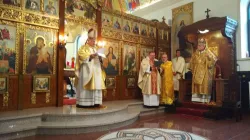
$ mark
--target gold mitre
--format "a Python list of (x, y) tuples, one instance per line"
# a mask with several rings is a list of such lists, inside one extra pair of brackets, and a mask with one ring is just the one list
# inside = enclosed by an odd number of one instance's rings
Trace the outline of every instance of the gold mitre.
[(200, 38), (198, 41), (198, 44), (202, 44), (206, 45), (206, 40), (204, 38)]
[(88, 38), (95, 38), (96, 36), (96, 32), (92, 27), (88, 32)]

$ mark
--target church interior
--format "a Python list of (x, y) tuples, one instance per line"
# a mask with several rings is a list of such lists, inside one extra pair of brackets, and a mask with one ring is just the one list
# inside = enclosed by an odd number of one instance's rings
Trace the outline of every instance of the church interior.
[[(250, 134), (250, 65), (250, 0), (0, 0), (0, 139), (22, 139), (26, 140), (43, 139), (57, 139), (64, 140), (68, 139), (99, 140), (129, 139), (134, 140), (170, 140), (175, 139), (188, 140), (192, 139), (203, 140), (211, 139), (226, 140), (250, 140)], [(99, 90), (101, 103), (86, 107), (79, 107), (82, 97), (78, 94), (83, 94), (79, 87), (87, 90), (87, 85), (78, 84), (87, 76), (97, 77), (88, 68), (98, 69), (92, 65), (86, 69), (82, 66), (92, 61), (92, 55), (88, 56), (85, 63), (80, 52), (90, 42), (91, 38), (95, 40), (94, 46), (99, 49), (94, 51), (99, 57), (93, 56), (93, 65), (96, 58), (105, 77), (103, 81), (105, 88)], [(161, 65), (169, 61), (171, 73), (164, 78), (166, 72)], [(160, 103), (152, 106), (144, 102), (153, 102), (153, 98), (145, 98), (154, 94)], [(183, 62), (181, 73), (174, 69), (181, 57)], [(160, 102), (165, 98), (162, 91), (170, 88), (166, 93), (169, 104)], [(144, 60), (150, 60), (144, 75)], [(154, 70), (162, 79), (154, 81)], [(152, 93), (144, 93), (149, 86)], [(84, 74), (79, 76), (78, 66)], [(140, 82), (147, 79), (143, 88)], [(153, 90), (161, 91), (159, 95)], [(96, 34), (90, 36), (92, 30)]]

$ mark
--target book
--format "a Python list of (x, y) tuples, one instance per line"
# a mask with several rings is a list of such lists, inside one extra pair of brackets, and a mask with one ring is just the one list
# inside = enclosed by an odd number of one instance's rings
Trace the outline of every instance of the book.
[(105, 52), (105, 48), (101, 48), (97, 50), (97, 51), (98, 56), (105, 58), (106, 58), (106, 55), (104, 54)]
[(154, 66), (156, 67), (160, 67), (162, 63), (162, 61), (154, 61)]

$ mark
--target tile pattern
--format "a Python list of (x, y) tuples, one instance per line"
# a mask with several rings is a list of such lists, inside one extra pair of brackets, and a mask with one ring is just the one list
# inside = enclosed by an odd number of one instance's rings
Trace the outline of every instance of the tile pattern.
[(169, 129), (148, 128), (147, 128), (139, 128), (135, 129), (130, 129), (122, 130), (110, 133), (105, 135), (98, 139), (99, 140), (126, 139), (132, 139), (136, 140), (140, 138), (144, 139), (158, 140), (156, 139), (167, 140), (172, 140), (176, 139), (181, 140), (193, 140), (191, 139), (198, 140), (207, 140), (206, 138), (190, 133), (182, 131), (180, 131)]

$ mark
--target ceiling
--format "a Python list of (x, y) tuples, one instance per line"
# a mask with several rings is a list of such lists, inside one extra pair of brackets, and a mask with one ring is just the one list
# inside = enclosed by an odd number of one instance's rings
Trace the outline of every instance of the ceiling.
[(136, 12), (145, 11), (143, 12), (147, 11), (148, 7), (149, 8), (155, 7), (153, 8), (157, 9), (172, 5), (181, 1), (183, 0), (102, 0), (104, 1), (104, 5), (103, 6), (109, 9), (117, 10), (122, 12), (126, 12), (127, 13), (132, 14)]
[(173, 5), (182, 1), (185, 1), (183, 0), (162, 0), (158, 2), (147, 7), (143, 8), (142, 9), (138, 8), (139, 9), (132, 12), (130, 12), (134, 15), (138, 16), (142, 16), (146, 15), (151, 12), (154, 11), (155, 11), (162, 8), (171, 6), (172, 5)]

